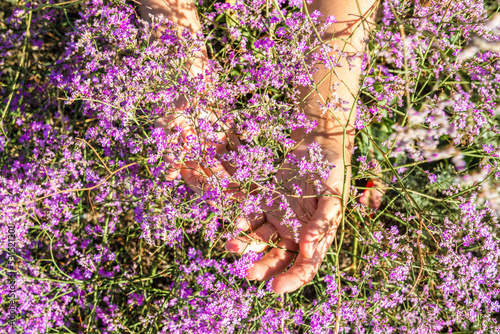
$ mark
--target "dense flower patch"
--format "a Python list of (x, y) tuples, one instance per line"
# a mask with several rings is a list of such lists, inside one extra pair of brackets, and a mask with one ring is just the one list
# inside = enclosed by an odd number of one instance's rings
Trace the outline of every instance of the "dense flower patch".
[[(316, 124), (308, 120), (300, 108), (299, 87), (311, 85), (316, 63), (331, 63), (331, 59), (316, 53), (312, 63), (308, 57), (320, 44), (318, 37), (335, 18), (320, 22), (320, 13), (304, 14), (302, 1), (200, 1), (197, 5), (203, 24), (204, 36), (177, 35), (174, 25), (159, 17), (151, 25), (139, 17), (133, 3), (93, 0), (58, 4), (40, 1), (2, 4), (0, 47), (1, 82), (0, 137), (0, 306), (0, 326), (5, 333), (241, 333), (307, 332), (316, 333), (379, 333), (500, 332), (500, 227), (499, 138), (500, 102), (500, 7), (498, 2), (473, 0), (431, 2), (388, 0), (380, 2), (381, 16), (368, 41), (366, 54), (339, 54), (349, 60), (363, 56), (363, 77), (356, 107), (356, 142), (351, 196), (334, 243), (314, 281), (292, 294), (274, 295), (269, 282), (249, 282), (244, 273), (260, 255), (252, 253), (237, 257), (224, 251), (224, 241), (240, 232), (234, 228), (236, 219), (263, 211), (260, 203), (277, 201), (284, 214), (283, 223), (295, 232), (300, 226), (286, 195), (300, 195), (301, 189), (285, 187), (288, 180), (276, 180), (276, 172), (286, 164), (313, 187), (336, 168), (323, 160), (320, 146), (311, 143), (307, 159), (299, 159), (290, 152), (296, 144), (289, 136), (293, 129), (313, 130)], [(209, 174), (206, 189), (193, 189), (181, 178), (166, 178), (173, 165), (161, 157), (167, 148), (178, 162), (189, 161), (209, 171), (220, 160), (234, 166), (234, 174)], [(376, 179), (384, 195), (378, 211), (359, 203), (367, 179)], [(189, 59), (206, 42), (210, 57), (206, 77), (189, 72)], [(154, 126), (154, 121), (163, 116), (184, 118), (192, 131), (188, 135), (179, 127), (169, 132)], [(239, 148), (220, 154), (216, 149), (225, 138), (238, 138)], [(241, 198), (231, 197), (235, 183), (242, 189), (259, 188)], [(164, 23), (168, 28), (159, 41), (150, 40), (151, 32)], [(180, 112), (174, 103), (183, 96), (189, 106)]]

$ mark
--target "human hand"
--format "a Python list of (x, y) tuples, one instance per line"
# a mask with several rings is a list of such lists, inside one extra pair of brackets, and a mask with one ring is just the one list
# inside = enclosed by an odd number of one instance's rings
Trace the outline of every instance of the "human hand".
[[(189, 100), (183, 97), (174, 102), (174, 111), (167, 116), (159, 118), (153, 123), (156, 128), (163, 128), (164, 134), (168, 141), (167, 149), (163, 152), (163, 160), (169, 164), (169, 170), (165, 177), (169, 180), (174, 180), (180, 174), (186, 183), (194, 192), (201, 194), (208, 189), (207, 178), (216, 175), (224, 180), (230, 178), (228, 171), (222, 162), (214, 157), (221, 156), (228, 153), (228, 147), (234, 149), (235, 143), (228, 140), (228, 135), (223, 123), (219, 119), (218, 112), (215, 108), (200, 106), (194, 97)], [(206, 58), (196, 58), (190, 66), (191, 77), (197, 80), (202, 76), (208, 85), (211, 81), (204, 76), (203, 70), (208, 67)], [(202, 152), (212, 152), (209, 159), (190, 154), (193, 146), (202, 146)], [(237, 183), (230, 183), (228, 192), (235, 198), (243, 196)], [(207, 133), (206, 124), (215, 125), (218, 130)], [(184, 112), (188, 108), (192, 108), (190, 112)]]
[[(279, 203), (269, 207), (263, 203), (262, 209), (265, 213), (262, 216), (249, 221), (242, 221), (236, 226), (247, 232), (246, 236), (234, 238), (227, 242), (226, 249), (231, 252), (242, 253), (250, 251), (263, 252), (272, 245), (271, 249), (262, 259), (255, 262), (253, 267), (249, 269), (247, 275), (248, 279), (265, 280), (275, 277), (272, 286), (276, 293), (292, 292), (311, 281), (317, 272), (327, 252), (335, 237), (336, 230), (342, 217), (342, 195), (349, 189), (350, 179), (350, 170), (346, 170), (342, 153), (342, 142), (337, 145), (328, 144), (317, 136), (310, 136), (308, 140), (301, 143), (293, 152), (299, 160), (308, 154), (307, 143), (314, 141), (323, 142), (322, 149), (325, 160), (334, 163), (335, 167), (327, 179), (321, 181), (322, 192), (317, 196), (311, 183), (295, 177), (297, 173), (285, 168), (278, 172), (278, 180), (293, 180), (284, 184), (285, 188), (289, 188), (293, 183), (303, 190), (302, 196), (285, 196), (296, 216), (302, 224), (299, 237), (299, 242), (297, 243), (290, 229), (281, 223), (285, 212), (279, 209)], [(293, 261), (292, 266), (287, 270)]]
[[(206, 121), (210, 124), (214, 124), (218, 118), (216, 110), (208, 108), (197, 108), (204, 110), (187, 116), (184, 112), (188, 107), (195, 107), (196, 102), (191, 95), (189, 100), (183, 97), (174, 102), (174, 109), (168, 116), (157, 119), (154, 123), (155, 128), (163, 128), (165, 136), (170, 139), (167, 146), (171, 148), (177, 146), (177, 155), (171, 150), (163, 152), (163, 160), (170, 164), (169, 171), (166, 176), (166, 180), (173, 180), (180, 174), (190, 188), (199, 194), (206, 190), (207, 178), (215, 174), (219, 175), (224, 178), (228, 176), (226, 168), (218, 161), (212, 161), (204, 166), (200, 165), (199, 161), (190, 160), (190, 147), (185, 144), (190, 141), (201, 142), (206, 150), (213, 150), (220, 155), (228, 152), (226, 147), (230, 144), (224, 131), (218, 131), (215, 138), (205, 138), (198, 126), (201, 121)], [(142, 18), (151, 21), (155, 17), (161, 15), (177, 26), (179, 33), (185, 28), (194, 35), (201, 33), (201, 26), (194, 2), (190, 0), (139, 0)], [(205, 75), (205, 71), (208, 67), (208, 55), (205, 45), (185, 63), (192, 79), (201, 75), (206, 82), (211, 82)], [(151, 41), (159, 41), (166, 27), (161, 26), (156, 29), (151, 37)], [(238, 196), (242, 194), (235, 190), (233, 196)], [(230, 184), (231, 189), (234, 184)]]
[[(370, 27), (363, 19), (372, 16), (376, 7), (376, 0), (353, 1), (329, 0), (327, 1), (314, 1), (310, 6), (305, 6), (306, 12), (320, 11), (325, 18), (332, 14), (338, 22), (327, 29), (325, 37), (334, 35), (337, 39), (332, 42), (327, 38), (334, 46), (329, 56), (336, 57), (341, 65), (332, 70), (332, 64), (320, 63), (319, 70), (312, 74), (315, 86), (312, 90), (308, 87), (303, 89), (306, 116), (319, 122), (317, 130), (306, 137), (303, 143), (294, 151), (299, 158), (305, 156), (307, 150), (305, 144), (318, 142), (322, 148), (326, 159), (337, 165), (326, 180), (322, 180), (322, 192), (316, 197), (311, 186), (302, 180), (295, 181), (304, 194), (300, 197), (287, 197), (297, 217), (302, 223), (298, 244), (294, 239), (290, 230), (280, 223), (284, 214), (276, 205), (267, 209), (264, 215), (248, 223), (243, 222), (238, 227), (249, 232), (248, 236), (236, 238), (227, 242), (226, 247), (229, 251), (241, 253), (250, 250), (261, 252), (268, 248), (271, 243), (278, 243), (248, 271), (247, 278), (251, 279), (264, 280), (275, 277), (272, 285), (275, 292), (281, 293), (294, 291), (313, 279), (335, 237), (335, 233), (343, 215), (343, 206), (346, 202), (350, 187), (350, 162), (354, 136), (355, 103), (359, 86), (360, 70), (362, 66), (360, 56), (350, 63), (345, 58), (338, 56), (336, 49), (346, 53), (357, 53), (364, 49), (363, 40)], [(316, 106), (305, 101), (309, 95), (309, 101), (328, 101), (331, 97), (335, 102), (331, 101), (326, 116)], [(283, 170), (278, 178), (286, 177), (289, 171)], [(295, 258), (293, 265), (285, 272)]]

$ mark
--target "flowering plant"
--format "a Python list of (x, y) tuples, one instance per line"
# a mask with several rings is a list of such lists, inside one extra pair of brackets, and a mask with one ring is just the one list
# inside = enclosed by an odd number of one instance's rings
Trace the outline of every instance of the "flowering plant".
[[(3, 4), (1, 40), (0, 211), (1, 268), (0, 277), (0, 326), (4, 332), (197, 333), (243, 332), (380, 333), (499, 332), (500, 251), (499, 224), (499, 59), (500, 27), (498, 2), (476, 0), (433, 2), (386, 0), (380, 2), (380, 17), (368, 40), (366, 52), (354, 54), (338, 50), (337, 60), (314, 51), (325, 46), (320, 38), (336, 18), (323, 18), (319, 12), (309, 13), (303, 1), (201, 1), (198, 5), (205, 35), (178, 34), (173, 23), (160, 16), (151, 23), (141, 19), (132, 3), (93, 0), (61, 3), (38, 1)], [(351, 166), (353, 183), (335, 239), (315, 278), (292, 294), (273, 294), (271, 281), (258, 283), (244, 278), (260, 255), (251, 251), (241, 256), (226, 252), (223, 242), (243, 233), (237, 222), (264, 215), (279, 222), (296, 239), (302, 224), (295, 210), (299, 201), (322, 194), (324, 182), (332, 173), (346, 174)], [(306, 117), (298, 88), (315, 85), (311, 78), (318, 63), (337, 68), (342, 58), (353, 67), (362, 59), (363, 76), (354, 109), (346, 108), (340, 98), (318, 101), (320, 110), (343, 109), (357, 120), (353, 164), (332, 164), (320, 144), (294, 141), (292, 131), (312, 132), (317, 124)], [(210, 55), (209, 66), (203, 75), (190, 71), (191, 60), (205, 43)], [(378, 210), (360, 203), (361, 190), (383, 194)], [(181, 175), (204, 181), (197, 186), (171, 173), (182, 165)], [(162, 25), (166, 28), (158, 41), (149, 37)], [(274, 238), (262, 248), (283, 247)], [(376, 188), (365, 187), (367, 179), (377, 179)]]

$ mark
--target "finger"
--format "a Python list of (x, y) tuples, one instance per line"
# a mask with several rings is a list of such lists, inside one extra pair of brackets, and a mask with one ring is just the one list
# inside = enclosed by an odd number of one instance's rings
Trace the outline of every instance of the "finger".
[(182, 164), (177, 163), (175, 160), (175, 156), (171, 153), (164, 153), (163, 156), (163, 160), (169, 164), (169, 168), (167, 173), (165, 177), (166, 177), (166, 179), (170, 181), (176, 179), (179, 174), (182, 167)]
[(226, 244), (226, 249), (230, 252), (241, 253), (239, 254), (246, 253), (251, 251), (258, 252), (262, 252), (268, 248), (270, 243), (274, 243), (278, 240), (279, 236), (277, 230), (270, 223), (266, 223), (247, 236), (239, 237), (229, 240)]
[(155, 128), (161, 127), (165, 129), (165, 130), (169, 130), (174, 128), (176, 127), (180, 127), (183, 129), (190, 127), (185, 117), (179, 114), (181, 112), (179, 111), (173, 113), (163, 117), (161, 117), (155, 120), (153, 124)]
[(272, 248), (263, 258), (258, 261), (254, 262), (254, 266), (247, 271), (247, 278), (251, 280), (266, 280), (279, 274), (286, 270), (296, 256), (296, 252), (298, 249), (298, 245), (290, 239), (283, 239), (276, 245), (281, 248)]
[[(208, 167), (203, 167), (204, 173), (209, 177), (214, 175), (219, 179), (224, 179), (229, 180), (236, 170), (232, 167), (232, 174), (227, 170), (225, 165), (220, 162), (221, 161), (213, 160)], [(215, 150), (219, 155), (223, 155), (228, 153), (227, 144), (227, 139), (225, 133), (219, 132), (221, 133), (217, 133), (217, 142), (210, 142), (209, 145), (211, 148), (215, 148)], [(238, 200), (242, 200), (246, 197), (244, 191), (241, 191), (240, 183), (236, 182), (229, 183), (226, 191), (225, 192), (231, 195), (232, 198)], [(197, 134), (198, 138), (202, 135)]]
[(335, 197), (319, 197), (317, 209), (308, 224), (304, 226), (300, 234), (299, 241), (300, 239), (300, 248), (301, 254), (308, 258), (312, 257), (315, 249), (319, 242), (325, 235), (325, 234), (332, 229), (336, 229), (342, 210), (340, 198)]
[(170, 168), (169, 169), (167, 174), (166, 175), (166, 179), (170, 181), (176, 179), (179, 174), (182, 167), (182, 164), (177, 163), (174, 155), (170, 153), (166, 153), (164, 154), (163, 155), (163, 160), (168, 163)]
[[(208, 176), (204, 174), (204, 171), (196, 162), (190, 161), (184, 163), (184, 167), (180, 169), (180, 173), (186, 184), (192, 191), (201, 196), (213, 187), (208, 183), (206, 177)], [(216, 206), (215, 202), (211, 200), (207, 200), (207, 203), (212, 206)]]
[(182, 166), (177, 164), (171, 163), (169, 160), (165, 159), (165, 155), (164, 154), (164, 159), (165, 161), (170, 163), (171, 167), (171, 168), (167, 174), (165, 175), (167, 181), (171, 181), (176, 179), (180, 173), (180, 169)]
[(238, 146), (242, 145), (241, 144), (241, 143), (238, 136), (232, 133), (229, 133), (228, 136), (228, 149), (231, 151), (238, 151)]
[(182, 177), (190, 189), (199, 195), (203, 194), (204, 186), (206, 183), (206, 179), (205, 175), (200, 172), (200, 169), (197, 163), (189, 161), (184, 163), (184, 168), (181, 168), (180, 173)]
[(241, 217), (237, 219), (235, 227), (240, 230), (243, 231), (247, 231), (249, 230), (253, 231), (255, 230), (265, 223), (266, 221), (263, 215), (252, 214), (248, 216), (250, 217), (244, 218), (246, 217)]
[[(205, 173), (209, 177), (214, 175), (221, 179), (230, 179), (231, 175), (219, 161), (219, 164), (215, 166), (204, 168), (203, 169)], [(231, 194), (231, 198), (238, 200), (242, 200), (246, 197), (244, 192), (240, 190), (240, 184), (236, 182), (230, 182), (227, 187), (226, 193)]]
[[(173, 131), (170, 130), (170, 128), (175, 127), (180, 120), (175, 119), (174, 115), (168, 115), (170, 116), (158, 118), (154, 122), (154, 126), (157, 128), (163, 128), (164, 134), (166, 138), (172, 137)], [(163, 155), (163, 160), (170, 164), (169, 172), (166, 175), (166, 179), (170, 181), (176, 179), (180, 172), (182, 165), (175, 162), (175, 155), (166, 151)], [(178, 139), (175, 138), (168, 141), (169, 143), (174, 145), (178, 143)]]
[(376, 210), (380, 207), (382, 200), (382, 199), (385, 194), (384, 183), (378, 178), (377, 178), (373, 180), (373, 188), (369, 190), (371, 190), (371, 194), (370, 208)]
[(279, 294), (295, 291), (312, 280), (317, 272), (327, 252), (335, 237), (335, 230), (330, 230), (326, 235), (319, 243), (315, 250), (311, 258), (307, 258), (300, 254), (298, 255), (296, 260), (289, 270), (275, 278), (272, 284), (274, 291)]
[[(225, 144), (218, 147), (217, 152), (222, 156), (226, 155), (230, 152), (238, 152), (238, 147), (241, 143), (238, 137), (234, 134), (228, 132), (227, 137), (225, 134), (223, 138)], [(221, 162), (226, 170), (230, 175), (234, 175), (237, 171), (237, 168), (232, 165), (228, 161), (222, 160)], [(252, 182), (249, 187), (249, 192), (254, 193), (259, 191), (258, 185)]]
[[(236, 151), (236, 149), (235, 142), (231, 138), (235, 137), (233, 135), (229, 135), (229, 141), (228, 138), (225, 134), (221, 134), (219, 138), (223, 143), (224, 144), (217, 144), (215, 145), (217, 153), (222, 157), (226, 155), (231, 151)], [(230, 175), (234, 175), (236, 173), (237, 169), (229, 163), (226, 161), (222, 161), (223, 166)], [(238, 144), (239, 146), (239, 141)]]

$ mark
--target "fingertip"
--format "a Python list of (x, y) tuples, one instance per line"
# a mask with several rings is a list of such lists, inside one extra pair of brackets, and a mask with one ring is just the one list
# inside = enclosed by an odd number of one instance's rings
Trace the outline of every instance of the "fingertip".
[(178, 176), (180, 172), (179, 170), (175, 170), (171, 172), (166, 175), (166, 179), (167, 181), (171, 181), (175, 180)]
[(251, 244), (251, 240), (247, 237), (236, 237), (229, 240), (227, 241), (225, 247), (228, 252), (242, 254), (252, 250), (250, 246)]
[(182, 166), (179, 164), (175, 163), (175, 156), (171, 154), (165, 154), (163, 155), (163, 159), (168, 165), (169, 163), (169, 167), (168, 169), (169, 171), (166, 177), (167, 181), (171, 181), (177, 178), (180, 172), (180, 170)]
[(316, 250), (318, 244), (318, 240), (306, 241), (304, 240), (303, 242), (301, 239), (300, 246), (300, 250), (302, 255), (308, 259), (311, 259), (313, 256)]
[(250, 222), (248, 219), (241, 217), (237, 219), (235, 223), (235, 228), (236, 228), (242, 231), (248, 231), (251, 227)]
[(313, 234), (314, 230), (313, 228), (311, 232), (311, 228), (312, 224), (308, 224), (301, 233), (299, 242), (299, 246), (301, 254), (305, 257), (309, 259), (313, 256), (319, 240), (319, 235), (315, 235), (318, 233), (314, 233)]
[(249, 269), (248, 269), (246, 278), (250, 280), (255, 280), (260, 281), (262, 280), (264, 275), (263, 274), (262, 272), (256, 269), (255, 268), (257, 267), (253, 267)]
[(153, 123), (153, 126), (157, 128), (160, 127), (164, 127), (168, 125), (168, 118), (166, 117), (162, 117), (155, 119)]
[(227, 241), (225, 247), (225, 248), (228, 252), (237, 253), (241, 253), (239, 252), (240, 246), (239, 248), (240, 243), (235, 239), (230, 239), (232, 240)]
[(283, 274), (278, 276), (273, 280), (272, 285), (273, 291), (278, 294), (290, 293), (295, 291), (302, 286), (301, 282), (295, 277), (285, 273)]
[(266, 221), (264, 217), (257, 217), (257, 214), (253, 214), (247, 217), (241, 217), (241, 216), (237, 218), (235, 224), (235, 228), (239, 229), (242, 231), (256, 230), (263, 225)]

